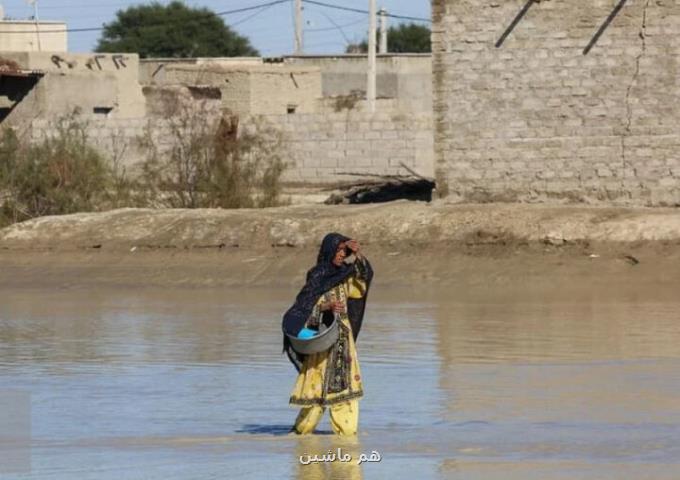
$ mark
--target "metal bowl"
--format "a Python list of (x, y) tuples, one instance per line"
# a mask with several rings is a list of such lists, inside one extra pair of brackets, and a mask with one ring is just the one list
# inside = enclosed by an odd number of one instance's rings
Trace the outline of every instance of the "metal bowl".
[(337, 316), (335, 316), (331, 325), (323, 331), (311, 338), (307, 339), (302, 339), (292, 335), (284, 331), (284, 333), (289, 339), (294, 350), (298, 353), (306, 355), (309, 354), (319, 353), (327, 350), (334, 345), (338, 338), (339, 334), (339, 329)]

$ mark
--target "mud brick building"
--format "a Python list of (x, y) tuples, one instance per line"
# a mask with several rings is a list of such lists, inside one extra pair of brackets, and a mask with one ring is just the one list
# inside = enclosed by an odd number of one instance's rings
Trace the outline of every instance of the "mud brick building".
[(439, 180), (447, 186), (449, 195), (464, 200), (577, 201), (643, 205), (680, 205), (680, 82), (678, 64), (680, 57), (680, 2), (663, 0), (433, 0), (433, 79), (435, 146), (435, 166)]

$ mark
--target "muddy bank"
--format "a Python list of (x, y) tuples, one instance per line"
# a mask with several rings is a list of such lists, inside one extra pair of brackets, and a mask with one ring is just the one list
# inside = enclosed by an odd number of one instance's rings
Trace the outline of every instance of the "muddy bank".
[(375, 280), (385, 285), (471, 284), (533, 282), (540, 285), (548, 279), (587, 278), (589, 282), (618, 285), (680, 280), (680, 216), (675, 209), (639, 209), (521, 205), (454, 205), (402, 201), (379, 205), (345, 206), (310, 205), (258, 210), (151, 210), (129, 209), (37, 219), (0, 230), (0, 281), (5, 285), (41, 285), (72, 286), (98, 284), (129, 286), (246, 286), (297, 285), (315, 258), (317, 245), (326, 232), (339, 231), (359, 239), (381, 274)]
[(439, 203), (398, 201), (385, 204), (350, 206), (305, 205), (266, 209), (219, 210), (215, 209), (175, 210), (124, 209), (101, 213), (86, 213), (55, 217), (45, 217), (15, 225), (0, 231), (0, 247), (5, 249), (70, 251), (91, 248), (114, 250), (136, 247), (153, 248), (200, 248), (235, 247), (244, 248), (316, 246), (327, 231), (341, 231), (372, 245), (394, 245), (406, 243), (417, 245), (432, 245), (440, 243), (491, 244), (505, 244), (527, 242), (569, 243), (598, 242), (680, 241), (680, 212), (676, 209), (638, 209), (498, 204), (486, 205), (450, 205)]

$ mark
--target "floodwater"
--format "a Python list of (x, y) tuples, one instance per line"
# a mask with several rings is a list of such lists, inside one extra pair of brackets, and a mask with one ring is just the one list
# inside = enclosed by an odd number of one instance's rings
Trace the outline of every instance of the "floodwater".
[[(281, 353), (280, 318), (296, 292), (287, 289), (239, 291), (217, 290), (5, 290), (0, 293), (0, 395), (22, 391), (30, 404), (30, 468), (11, 474), (0, 465), (0, 478), (65, 480), (82, 479), (293, 479), (297, 480), (342, 479), (672, 479), (680, 473), (680, 300), (669, 286), (636, 295), (623, 292), (571, 293), (567, 290), (544, 288), (539, 292), (476, 287), (476, 291), (394, 291), (376, 287), (372, 290), (364, 327), (358, 345), (366, 395), (361, 402), (360, 436), (342, 439), (332, 435), (327, 415), (315, 436), (287, 435), (296, 412), (286, 404), (296, 373)], [(301, 464), (299, 459), (339, 451), (352, 460)], [(362, 453), (369, 457), (375, 450), (381, 459), (357, 464)]]

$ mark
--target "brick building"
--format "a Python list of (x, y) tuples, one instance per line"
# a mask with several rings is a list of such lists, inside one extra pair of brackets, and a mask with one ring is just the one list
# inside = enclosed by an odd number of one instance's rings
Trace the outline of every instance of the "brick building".
[(464, 200), (577, 201), (651, 205), (680, 205), (680, 88), (678, 66), (680, 55), (680, 3), (643, 0), (578, 0), (567, 2), (552, 0), (433, 0), (433, 78), (435, 141), (435, 166), (438, 177), (448, 188), (449, 194)]

